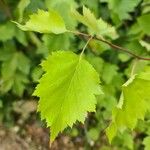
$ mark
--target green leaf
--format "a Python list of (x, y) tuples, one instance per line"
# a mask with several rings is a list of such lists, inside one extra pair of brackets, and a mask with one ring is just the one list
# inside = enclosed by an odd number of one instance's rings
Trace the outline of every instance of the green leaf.
[(104, 63), (103, 59), (99, 58), (101, 57), (97, 57), (94, 55), (90, 54), (86, 56), (86, 58), (91, 65), (92, 63), (92, 65), (99, 74), (102, 72), (103, 67)]
[(150, 1), (148, 0), (143, 0), (142, 2), (142, 6), (144, 6), (142, 10), (142, 14), (145, 14), (150, 12), (150, 4), (149, 6)]
[(93, 40), (95, 39), (91, 40), (89, 43), (89, 47), (90, 46), (92, 51), (98, 55), (102, 53), (106, 50), (110, 49), (110, 46), (105, 43), (101, 42), (97, 40)]
[(23, 13), (26, 7), (29, 5), (30, 1), (31, 0), (20, 0), (19, 4), (18, 4), (19, 18), (19, 22), (22, 22), (23, 18)]
[(19, 42), (25, 46), (27, 46), (28, 45), (26, 35), (26, 33), (18, 28), (15, 29), (17, 29), (15, 35), (15, 36), (18, 41)]
[(30, 68), (30, 61), (24, 54), (20, 52), (19, 54), (18, 52), (18, 63), (19, 61), (18, 70), (19, 70), (23, 73), (27, 75), (29, 74)]
[(25, 31), (33, 31), (41, 33), (51, 33), (58, 34), (66, 32), (66, 28), (63, 20), (60, 15), (56, 12), (52, 10), (47, 11), (41, 10), (39, 9), (37, 13), (30, 16), (29, 22), (28, 20), (25, 25), (22, 25), (16, 22), (15, 22), (18, 26), (21, 29)]
[[(112, 144), (115, 145), (120, 145), (120, 149), (118, 150), (135, 150), (136, 148), (134, 146), (134, 139), (130, 132), (124, 132), (124, 134), (118, 134), (118, 135), (115, 139)], [(121, 146), (120, 144), (121, 142)]]
[(139, 35), (140, 37), (141, 28), (137, 22), (133, 24), (130, 28), (127, 33), (129, 35)]
[(117, 75), (117, 73), (118, 67), (115, 65), (107, 63), (105, 63), (104, 66), (102, 76), (103, 81), (107, 84), (111, 83), (111, 82), (115, 75)]
[(0, 93), (5, 93), (9, 91), (12, 87), (14, 83), (14, 81), (12, 80), (3, 80), (2, 78), (0, 86)]
[(133, 54), (134, 53), (138, 55), (141, 55), (145, 50), (146, 49), (142, 46), (141, 45), (138, 40), (132, 40), (132, 42), (129, 42), (125, 44), (125, 47), (129, 49), (130, 51), (131, 49)]
[(18, 55), (19, 54), (15, 53), (11, 55), (11, 57), (7, 60), (3, 62), (1, 72), (2, 70), (2, 73), (3, 79), (7, 79), (12, 77), (14, 74), (17, 68), (18, 63), (17, 58), (18, 60)]
[(144, 139), (143, 143), (145, 147), (144, 150), (150, 150), (150, 136), (148, 136), (145, 138)]
[(130, 12), (134, 11), (134, 8), (138, 5), (141, 0), (131, 0), (133, 1), (129, 0), (109, 0), (108, 5), (109, 3), (109, 8), (112, 12), (113, 13), (115, 14), (113, 15), (117, 15), (120, 20), (126, 19), (130, 19), (131, 18), (129, 14)]
[(138, 18), (138, 22), (140, 26), (144, 32), (145, 34), (150, 35), (150, 29), (149, 25), (150, 19), (150, 14), (147, 14), (143, 15)]
[(91, 4), (91, 0), (80, 0), (80, 5), (83, 6), (83, 5), (90, 9), (91, 10), (96, 14), (99, 14), (100, 12), (101, 7), (99, 7), (99, 2), (101, 1), (97, 0), (92, 1), (92, 2)]
[(39, 67), (37, 67), (32, 70), (32, 74), (31, 75), (32, 79), (34, 82), (38, 82), (43, 73), (43, 69), (42, 71), (41, 67), (37, 66)]
[(100, 132), (99, 130), (95, 128), (91, 128), (87, 133), (88, 136), (91, 140), (96, 141), (98, 139)]
[(45, 0), (45, 4), (47, 8), (51, 10), (51, 9), (56, 10), (60, 15), (61, 13), (61, 15), (65, 22), (66, 27), (71, 30), (75, 30), (75, 28), (77, 25), (77, 21), (70, 15), (70, 11), (72, 7), (76, 7), (76, 2), (73, 0)]
[(120, 101), (118, 105), (113, 111), (112, 118), (112, 122), (108, 128), (107, 129), (107, 135), (109, 139), (110, 143), (114, 137), (117, 133), (117, 131), (124, 131), (124, 129), (128, 128), (132, 129), (136, 126), (138, 119), (142, 119), (143, 121), (146, 112), (150, 110), (150, 67), (147, 67), (144, 71), (139, 74), (134, 76), (127, 81), (122, 87), (122, 95)]
[(15, 27), (13, 23), (9, 22), (8, 22), (4, 24), (1, 24), (0, 27), (0, 41), (4, 41), (4, 42), (11, 39), (15, 36)]
[(67, 34), (55, 35), (54, 35), (47, 34), (43, 35), (42, 39), (43, 41), (45, 46), (51, 51), (55, 51), (59, 49), (62, 49), (67, 50), (69, 48), (70, 44), (70, 40), (68, 35)]
[(79, 14), (76, 10), (72, 10), (72, 13), (75, 18), (82, 23), (87, 26), (90, 30), (90, 32), (91, 32), (99, 36), (107, 36), (113, 39), (116, 39), (118, 36), (116, 32), (114, 27), (111, 26), (102, 19), (101, 18), (97, 20), (91, 11), (87, 8), (83, 6), (83, 15)]
[(16, 73), (16, 74), (13, 79), (14, 81), (13, 87), (12, 88), (12, 92), (17, 95), (20, 96), (22, 96), (23, 93), (26, 85), (29, 81), (27, 78), (27, 76), (21, 73)]
[(150, 44), (147, 42), (143, 40), (141, 40), (139, 41), (142, 46), (146, 48), (147, 51), (150, 52)]
[(130, 56), (123, 53), (119, 53), (118, 56), (119, 59), (123, 62), (125, 62), (129, 60), (130, 58)]
[(1, 77), (0, 92), (5, 93), (9, 91), (10, 90), (12, 90), (13, 93), (19, 96), (21, 96), (22, 95), (25, 88), (26, 83), (28, 83), (28, 76), (30, 69), (30, 62), (28, 58), (21, 52), (19, 52), (13, 51), (15, 52), (7, 51), (3, 53), (8, 53), (9, 55), (7, 56), (5, 55), (3, 55), (3, 57), (6, 56), (6, 59), (2, 60)]
[(51, 127), (51, 140), (53, 141), (59, 132), (64, 130), (68, 126), (72, 127), (73, 123), (77, 121), (81, 121), (83, 123), (88, 112), (94, 112), (95, 108), (96, 100), (95, 95), (100, 94), (101, 90), (99, 85), (100, 79), (99, 81), (99, 76), (92, 66), (88, 62), (72, 52), (59, 51), (53, 53), (49, 56), (47, 60), (42, 63), (42, 66), (45, 73), (40, 80), (33, 95), (39, 96), (40, 98), (39, 102), (38, 109), (41, 113), (41, 118), (46, 119), (47, 125)]

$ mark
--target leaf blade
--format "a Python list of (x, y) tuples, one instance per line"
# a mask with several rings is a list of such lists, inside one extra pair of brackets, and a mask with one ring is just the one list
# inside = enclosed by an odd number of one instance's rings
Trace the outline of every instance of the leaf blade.
[(82, 15), (76, 11), (77, 10), (72, 9), (72, 14), (74, 18), (75, 16), (75, 20), (76, 19), (80, 22), (87, 26), (89, 28), (90, 32), (91, 32), (99, 36), (107, 36), (113, 39), (116, 39), (118, 36), (114, 27), (105, 22), (102, 18), (98, 19), (96, 19), (96, 18), (92, 12), (87, 8), (84, 5), (83, 7), (83, 15)]
[(52, 10), (47, 11), (41, 10), (39, 9), (37, 13), (38, 14), (35, 14), (31, 15), (29, 21), (27, 21), (25, 25), (22, 25), (18, 23), (13, 21), (15, 23), (16, 23), (19, 28), (25, 31), (33, 31), (41, 33), (49, 33), (60, 34), (66, 32), (66, 29), (65, 24), (63, 20), (60, 15), (56, 12)]
[[(68, 126), (72, 127), (73, 123), (79, 121), (83, 123), (86, 116), (87, 112), (91, 112), (95, 111), (95, 107), (96, 101), (95, 95), (96, 95), (102, 92), (99, 86), (99, 76), (90, 64), (86, 61), (82, 59), (78, 56), (71, 52), (56, 52), (49, 56), (47, 60), (42, 63), (42, 67), (46, 72), (40, 80), (40, 83), (33, 94), (40, 97), (38, 111), (42, 112), (41, 113), (41, 118), (46, 120), (48, 126), (51, 126), (51, 136), (52, 142), (58, 133)], [(48, 87), (46, 91), (45, 87)], [(48, 98), (48, 103), (47, 101)]]
[[(150, 88), (150, 67), (146, 68), (144, 72), (142, 72), (138, 75), (136, 75), (131, 79), (128, 80), (122, 87), (122, 98), (120, 99), (121, 103), (121, 105), (118, 105), (113, 111), (112, 118), (112, 122), (108, 128), (107, 127), (106, 133), (111, 143), (112, 140), (116, 135), (118, 131), (124, 132), (123, 131), (127, 128), (128, 128), (132, 130), (134, 129), (136, 125), (138, 120), (141, 119), (143, 120), (145, 115), (147, 111), (150, 111), (150, 106), (149, 108), (150, 100), (150, 92), (149, 94)], [(144, 87), (143, 89), (141, 86), (142, 84)]]

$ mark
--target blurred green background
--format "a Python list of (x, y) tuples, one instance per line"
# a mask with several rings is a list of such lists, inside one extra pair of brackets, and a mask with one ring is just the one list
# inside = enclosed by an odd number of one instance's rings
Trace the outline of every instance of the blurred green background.
[[(111, 42), (130, 49), (133, 53), (147, 57), (150, 56), (150, 0), (0, 0), (0, 147), (5, 150), (10, 150), (6, 145), (10, 145), (10, 149), (29, 150), (39, 149), (44, 150), (49, 149), (48, 142), (49, 140), (48, 135), (49, 131), (45, 129), (45, 125), (40, 121), (40, 118), (36, 112), (37, 99), (33, 98), (32, 94), (37, 83), (43, 72), (39, 65), (43, 59), (47, 57), (52, 51), (61, 50), (71, 50), (76, 53), (80, 53), (85, 43), (84, 39), (68, 33), (62, 35), (40, 34), (32, 32), (22, 32), (11, 20), (17, 21), (23, 23), (29, 19), (29, 15), (35, 12), (39, 9), (45, 9), (43, 10), (53, 9), (59, 12), (65, 21), (67, 27), (72, 30), (78, 30), (84, 32), (88, 32), (87, 28), (86, 28), (75, 20), (71, 15), (70, 8), (77, 8), (81, 13), (83, 4), (90, 9), (95, 15), (97, 18), (101, 17), (116, 28), (119, 37)], [(79, 123), (72, 128), (74, 129), (68, 129), (61, 135), (57, 139), (52, 146), (52, 149), (65, 150), (80, 150), (84, 149), (105, 150), (141, 150), (143, 149), (150, 150), (150, 139), (148, 135), (150, 135), (150, 118), (148, 113), (145, 122), (141, 121), (140, 120), (134, 132), (128, 131), (121, 135), (120, 134), (113, 140), (112, 145), (109, 144), (105, 134), (105, 128), (109, 125), (111, 118), (111, 111), (116, 105), (119, 99), (121, 91), (121, 86), (130, 76), (131, 72), (131, 68), (135, 60), (130, 56), (124, 53), (116, 51), (111, 48), (107, 45), (98, 41), (92, 40), (89, 45), (85, 53), (86, 58), (94, 67), (100, 75), (105, 95), (98, 97), (97, 112), (89, 114), (89, 116), (84, 125)], [(149, 63), (148, 61), (139, 61), (135, 72), (139, 72), (143, 67)], [(18, 137), (20, 141), (20, 144), (16, 145)]]

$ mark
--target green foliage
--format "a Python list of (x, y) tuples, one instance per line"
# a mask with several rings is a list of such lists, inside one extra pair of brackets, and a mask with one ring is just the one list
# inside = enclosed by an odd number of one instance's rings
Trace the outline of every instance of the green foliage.
[(24, 30), (25, 31), (34, 31), (42, 33), (52, 33), (59, 34), (65, 32), (66, 32), (66, 28), (63, 20), (59, 15), (58, 13), (52, 10), (47, 11), (39, 10), (38, 10), (37, 14), (34, 14), (30, 16), (30, 20), (24, 25), (22, 25), (18, 23), (16, 23), (20, 29)]
[(28, 58), (21, 52), (16, 52), (12, 51), (11, 53), (7, 51), (4, 50), (4, 52), (0, 53), (2, 57), (1, 56), (0, 61), (2, 61), (3, 62), (1, 70), (1, 80), (2, 84), (0, 88), (0, 92), (5, 93), (9, 91), (11, 89), (14, 94), (18, 94), (20, 96), (22, 95), (25, 88), (25, 86), (28, 82), (28, 80), (26, 76), (29, 74), (30, 67), (29, 63), (30, 63)]
[(69, 29), (74, 30), (77, 25), (77, 23), (75, 19), (70, 15), (70, 12), (71, 8), (77, 7), (76, 6), (76, 2), (73, 0), (54, 0), (56, 1), (52, 0), (53, 1), (49, 0), (45, 0), (45, 4), (48, 9), (51, 10), (51, 9), (56, 10), (60, 15), (61, 13), (61, 15), (65, 22), (65, 24), (68, 30)]
[(122, 93), (118, 106), (113, 111), (112, 122), (110, 126), (109, 126), (107, 130), (107, 134), (109, 138), (110, 142), (116, 134), (118, 130), (121, 131), (122, 131), (126, 128), (134, 129), (136, 125), (139, 118), (140, 119), (144, 120), (144, 117), (147, 111), (150, 111), (150, 92), (149, 94), (150, 88), (150, 70), (149, 66), (146, 70), (138, 75), (135, 75), (130, 78), (122, 87)]
[[(149, 0), (80, 0), (45, 0), (41, 1), (33, 0), (4, 0), (0, 1), (0, 121), (10, 127), (18, 125), (18, 117), (20, 121), (20, 116), (16, 115), (16, 103), (26, 102), (23, 99), (34, 99), (31, 96), (38, 82), (39, 82), (35, 93), (40, 97), (38, 109), (41, 113), (41, 117), (46, 120), (48, 126), (50, 126), (51, 136), (53, 140), (58, 133), (68, 126), (71, 126), (75, 123), (72, 130), (66, 129), (63, 133), (73, 137), (73, 141), (80, 139), (85, 149), (99, 149), (140, 150), (145, 144), (145, 149), (149, 149), (150, 121), (150, 116), (147, 112), (149, 109), (149, 83), (150, 75), (149, 70), (143, 72), (143, 68), (150, 65), (149, 61), (138, 60), (131, 56), (115, 50), (117, 49), (95, 39), (91, 39), (82, 57), (75, 54), (80, 54), (88, 38), (74, 34), (68, 31), (79, 31), (94, 36), (107, 39), (110, 42), (128, 49), (131, 53), (148, 58), (150, 57), (149, 30), (149, 15), (150, 9)], [(105, 130), (108, 126), (111, 119), (112, 123), (107, 130), (107, 134), (110, 140), (115, 136), (110, 146), (105, 136)], [(95, 89), (95, 86), (99, 88), (98, 82), (101, 78), (101, 87), (104, 94), (97, 96), (102, 92)], [(47, 59), (42, 64), (43, 68), (38, 65), (43, 59)], [(72, 78), (72, 84), (66, 93), (67, 88)], [(84, 122), (86, 116), (86, 123), (84, 126), (77, 122)], [(27, 119), (32, 120), (32, 116), (27, 115)], [(121, 93), (123, 93), (118, 105), (117, 104)], [(18, 28), (15, 24), (10, 21), (17, 21)], [(24, 30), (29, 32), (23, 32), (20, 28)], [(49, 83), (53, 83), (51, 88)], [(63, 102), (65, 94), (67, 96)], [(22, 110), (27, 113), (27, 109)], [(131, 77), (131, 74), (137, 74)], [(129, 78), (129, 81), (125, 84), (124, 84)], [(77, 106), (79, 101), (79, 110)], [(60, 108), (61, 103), (63, 110)], [(130, 131), (135, 128), (134, 132)], [(62, 49), (65, 51), (57, 51)], [(52, 120), (56, 117), (56, 121)], [(96, 113), (89, 113), (94, 111)]]
[(93, 14), (92, 14), (90, 10), (83, 6), (83, 16), (79, 14), (76, 10), (72, 10), (72, 13), (74, 17), (85, 25), (91, 30), (89, 31), (97, 35), (102, 36), (107, 36), (113, 39), (117, 38), (117, 34), (114, 27), (111, 26), (100, 18), (100, 19), (97, 20)]
[(140, 26), (144, 32), (145, 34), (150, 35), (149, 25), (150, 19), (150, 14), (145, 14), (143, 15), (138, 18), (138, 22)]
[(117, 69), (118, 69), (116, 65), (105, 63), (103, 70), (102, 76), (103, 82), (104, 80), (106, 84), (112, 83), (111, 82), (113, 79), (116, 74), (117, 76)]
[(52, 142), (59, 132), (64, 130), (68, 126), (72, 127), (72, 126), (77, 120), (83, 123), (88, 112), (86, 111), (91, 112), (95, 111), (95, 107), (96, 103), (95, 95), (100, 94), (101, 90), (99, 86), (99, 76), (90, 64), (86, 61), (80, 57), (76, 55), (71, 52), (62, 52), (56, 52), (49, 56), (47, 60), (42, 63), (42, 67), (45, 73), (40, 80), (38, 85), (33, 95), (39, 96), (40, 98), (38, 109), (41, 113), (41, 118), (46, 119), (47, 125), (51, 127), (51, 136)]
[(19, 18), (19, 22), (22, 22), (23, 18), (23, 13), (26, 7), (29, 5), (30, 1), (31, 0), (20, 0), (19, 4), (18, 4)]
[(6, 41), (13, 38), (15, 35), (15, 27), (12, 23), (8, 22), (5, 24), (1, 24), (0, 27), (0, 36), (1, 34), (0, 39), (2, 41)]
[(150, 136), (146, 136), (148, 137), (144, 138), (143, 144), (145, 145), (145, 149), (143, 150), (149, 150), (150, 148)]
[(119, 19), (120, 20), (127, 19), (131, 19), (131, 15), (130, 17), (129, 13), (134, 11), (134, 8), (138, 5), (141, 0), (131, 0), (133, 1), (129, 0), (109, 0), (108, 3), (109, 7), (112, 12), (112, 14), (113, 18), (117, 18), (115, 20)]
[(150, 51), (150, 44), (147, 42), (142, 40), (141, 39), (140, 44), (148, 50), (146, 51)]

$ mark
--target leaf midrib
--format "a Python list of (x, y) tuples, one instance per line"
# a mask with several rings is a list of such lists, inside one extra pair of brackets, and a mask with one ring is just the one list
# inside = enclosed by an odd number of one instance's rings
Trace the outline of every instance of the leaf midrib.
[[(53, 121), (52, 125), (53, 127), (53, 125), (57, 120), (59, 117), (58, 117), (60, 114), (62, 110), (63, 104), (65, 103), (67, 95), (68, 95), (68, 92), (72, 84), (71, 84), (74, 78), (78, 67), (80, 63), (81, 59), (78, 58), (78, 60), (72, 77), (70, 80), (70, 82), (65, 95), (63, 100), (61, 104), (59, 112), (55, 120)], [(68, 123), (65, 124), (68, 125)]]

